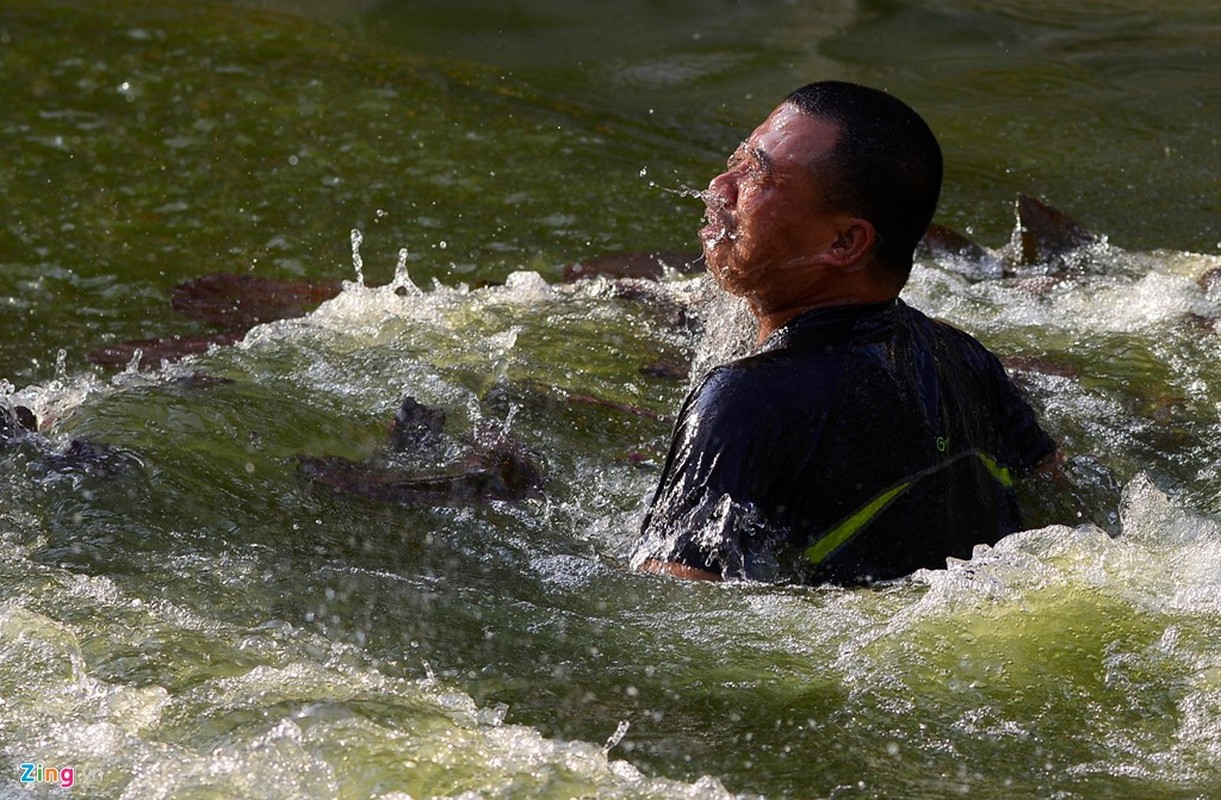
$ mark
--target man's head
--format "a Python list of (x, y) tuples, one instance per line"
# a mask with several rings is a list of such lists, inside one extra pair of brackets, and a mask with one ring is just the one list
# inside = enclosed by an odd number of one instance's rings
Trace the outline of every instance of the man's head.
[(940, 187), (942, 156), (931, 131), (909, 107), (879, 91), (850, 84), (829, 82), (808, 85), (790, 95), (730, 158), (725, 172), (712, 181), (705, 195), (708, 223), (700, 232), (710, 269), (728, 291), (747, 298), (761, 320), (819, 304), (878, 301), (896, 295), (910, 272), (912, 251), (931, 220)]
[(943, 169), (942, 154), (934, 134), (922, 118), (906, 104), (881, 91), (849, 83), (828, 81), (806, 85), (789, 95), (786, 101), (810, 116), (835, 123), (840, 127), (840, 136), (831, 154), (811, 165), (815, 178), (822, 184), (825, 197), (835, 210), (847, 211), (870, 221), (877, 232), (876, 258), (880, 265), (900, 272), (905, 280), (910, 270), (913, 250), (931, 223), (939, 197)]

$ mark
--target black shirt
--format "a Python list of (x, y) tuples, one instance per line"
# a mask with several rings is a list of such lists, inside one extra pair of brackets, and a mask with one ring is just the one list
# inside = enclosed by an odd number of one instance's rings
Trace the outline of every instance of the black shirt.
[(1021, 527), (1013, 478), (1033, 468), (1056, 449), (994, 355), (970, 335), (898, 302), (819, 309), (800, 315), (772, 334), (754, 355), (712, 369), (689, 394), (681, 410), (659, 486), (644, 520), (634, 563), (653, 558), (714, 571), (726, 577), (771, 581), (862, 583), (899, 577), (922, 567), (944, 567), (946, 557), (969, 558), (974, 544), (991, 543)]

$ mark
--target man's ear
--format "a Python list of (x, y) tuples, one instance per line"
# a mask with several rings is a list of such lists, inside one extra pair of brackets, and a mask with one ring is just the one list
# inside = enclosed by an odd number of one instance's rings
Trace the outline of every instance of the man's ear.
[(835, 238), (825, 252), (827, 263), (844, 268), (862, 267), (866, 264), (868, 255), (872, 250), (877, 238), (876, 230), (869, 220), (853, 217), (845, 217), (841, 223), (837, 225)]

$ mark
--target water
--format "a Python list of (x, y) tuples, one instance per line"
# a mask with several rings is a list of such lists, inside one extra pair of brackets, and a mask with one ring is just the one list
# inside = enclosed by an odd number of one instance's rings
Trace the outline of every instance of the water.
[[(1046, 3), (1035, 13), (1016, 4), (680, 3), (570, 9), (570, 4), (284, 3), (259, 7), (22, 2), (0, 10), (4, 217), (0, 225), (0, 386), (9, 401), (34, 408), (46, 429), (0, 452), (0, 709), (1, 793), (17, 795), (22, 762), (74, 769), (74, 792), (87, 797), (769, 796), (854, 797), (1209, 797), (1221, 792), (1221, 566), (1218, 342), (1216, 140), (1218, 13), (1199, 4)], [(744, 335), (701, 280), (672, 275), (663, 284), (561, 281), (565, 264), (620, 251), (693, 251), (701, 207), (685, 187), (702, 186), (777, 98), (807, 78), (831, 75), (885, 84), (929, 114), (951, 164), (941, 218), (1004, 256), (1016, 192), (1039, 194), (1104, 235), (1062, 281), (1031, 273), (985, 281), (951, 258), (922, 260), (905, 295), (910, 303), (972, 330), (1008, 359), (1070, 458), (1071, 485), (1032, 498), (1032, 528), (962, 562), (875, 590), (691, 585), (628, 573), (625, 558), (687, 382), (682, 369), (736, 351)], [(405, 394), (445, 409), (449, 435), (512, 438), (545, 469), (543, 497), (471, 507), (406, 507), (337, 493), (302, 476), (297, 456), (373, 457)], [(306, 316), (257, 326), (239, 343), (172, 365), (106, 370), (87, 361), (90, 349), (116, 341), (213, 330), (173, 312), (167, 293), (175, 283), (214, 271), (345, 282), (341, 293)], [(102, 461), (72, 448), (74, 438), (110, 448)], [(713, 332), (700, 339), (681, 312), (699, 315)]]

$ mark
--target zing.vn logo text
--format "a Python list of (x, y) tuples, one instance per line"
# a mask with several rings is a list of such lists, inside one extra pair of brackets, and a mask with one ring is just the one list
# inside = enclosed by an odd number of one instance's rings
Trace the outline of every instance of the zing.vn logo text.
[(71, 789), (74, 785), (75, 770), (71, 767), (56, 768), (52, 767), (45, 767), (42, 763), (24, 762), (19, 765), (21, 773), (19, 779), (20, 783), (48, 783), (57, 784), (61, 787)]

